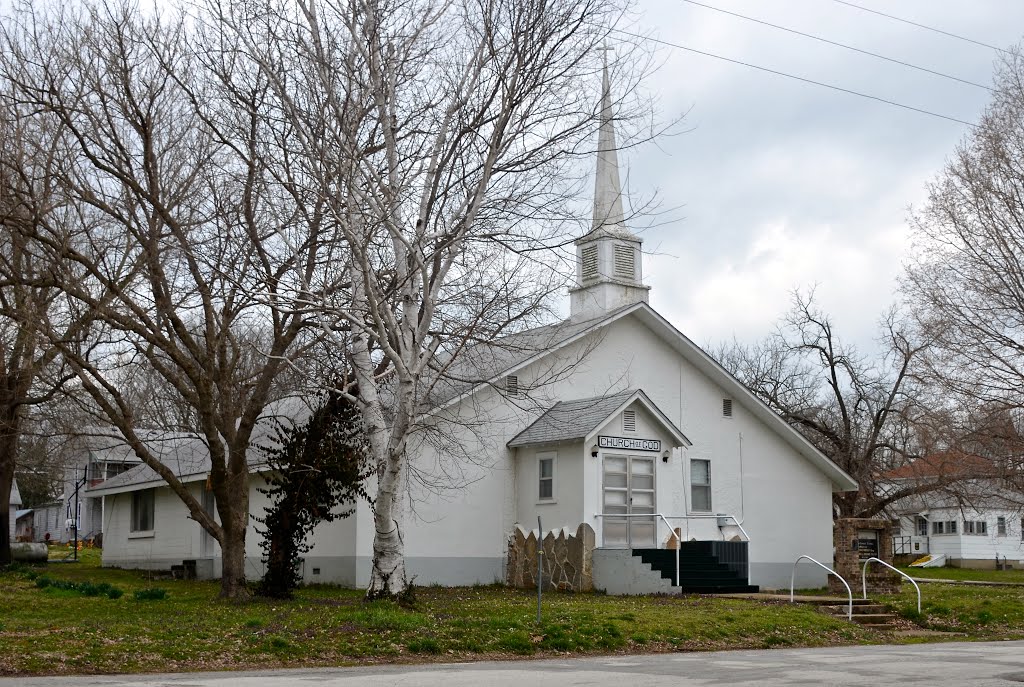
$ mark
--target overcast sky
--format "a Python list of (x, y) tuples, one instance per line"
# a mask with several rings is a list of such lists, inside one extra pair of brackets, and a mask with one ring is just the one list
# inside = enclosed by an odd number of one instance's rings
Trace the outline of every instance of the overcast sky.
[[(668, 47), (659, 50), (665, 64), (650, 81), (663, 119), (688, 111), (687, 133), (624, 154), (630, 195), (647, 196), (656, 191), (664, 209), (677, 208), (670, 224), (645, 230), (645, 281), (652, 286), (651, 303), (699, 345), (733, 337), (749, 342), (768, 333), (788, 306), (791, 289), (816, 285), (819, 299), (846, 337), (869, 346), (881, 314), (895, 299), (895, 283), (908, 247), (907, 209), (924, 201), (926, 182), (935, 176), (967, 130), (966, 126)], [(989, 92), (733, 17), (679, 0), (639, 0), (639, 26), (660, 39), (900, 102), (973, 122), (989, 100)], [(813, 34), (990, 86), (995, 51), (858, 10), (831, 0), (706, 0), (706, 4)], [(1024, 32), (1024, 3), (1017, 0), (855, 0), (862, 5), (1002, 47), (1017, 43)]]

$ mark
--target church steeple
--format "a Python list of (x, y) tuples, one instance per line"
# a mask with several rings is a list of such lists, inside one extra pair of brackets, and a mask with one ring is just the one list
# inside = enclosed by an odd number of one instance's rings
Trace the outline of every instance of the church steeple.
[(590, 232), (576, 240), (577, 254), (577, 273), (576, 286), (571, 289), (571, 315), (586, 317), (596, 316), (627, 304), (638, 302), (647, 302), (649, 287), (642, 285), (642, 240), (627, 229), (624, 216), (610, 83), (606, 57), (603, 70), (600, 120), (594, 197), (593, 220)]

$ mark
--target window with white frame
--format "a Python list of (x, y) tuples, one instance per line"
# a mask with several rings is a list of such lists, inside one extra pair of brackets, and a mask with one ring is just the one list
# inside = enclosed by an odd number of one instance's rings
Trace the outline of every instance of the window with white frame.
[(538, 459), (538, 499), (542, 501), (549, 501), (554, 499), (554, 486), (556, 453), (539, 453), (537, 457)]
[(691, 459), (690, 464), (691, 502), (691, 510), (697, 512), (708, 512), (712, 511), (710, 464), (710, 460), (696, 459)]
[(926, 518), (918, 517), (916, 522), (917, 526), (917, 536), (928, 536), (928, 522)]
[(997, 536), (1007, 536), (1007, 522), (1005, 516), (997, 516)]
[(954, 521), (932, 521), (932, 535), (953, 534), (957, 534), (957, 521), (953, 520)]
[(133, 492), (132, 491), (130, 532), (143, 532), (154, 530), (155, 493), (155, 489), (147, 489)]
[(965, 520), (964, 525), (964, 534), (973, 535), (987, 535), (987, 521), (971, 521)]

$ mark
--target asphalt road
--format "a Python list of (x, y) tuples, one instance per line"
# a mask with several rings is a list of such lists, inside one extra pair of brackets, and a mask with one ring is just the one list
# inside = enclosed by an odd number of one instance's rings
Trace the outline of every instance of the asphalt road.
[(323, 685), (328, 687), (381, 686), (424, 687), (546, 687), (551, 686), (628, 687), (756, 685), (762, 687), (781, 685), (940, 685), (1003, 686), (1024, 684), (1024, 642), (950, 643), (906, 646), (880, 646), (624, 656), (555, 660), (249, 672), (34, 678), (0, 678), (0, 687), (308, 687)]

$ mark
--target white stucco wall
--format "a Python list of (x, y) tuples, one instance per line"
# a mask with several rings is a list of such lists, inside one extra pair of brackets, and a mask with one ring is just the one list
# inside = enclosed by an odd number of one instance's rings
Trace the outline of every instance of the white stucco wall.
[[(824, 474), (734, 400), (732, 418), (722, 417), (722, 399), (730, 396), (682, 359), (676, 351), (646, 326), (628, 317), (518, 373), (520, 386), (529, 388), (535, 379), (552, 379), (552, 371), (570, 365), (573, 372), (531, 392), (535, 407), (521, 400), (510, 404), (491, 388), (478, 393), (451, 411), (454, 418), (472, 419), (472, 427), (446, 426), (452, 442), (463, 447), (453, 455), (435, 447), (421, 450), (417, 467), (451, 485), (452, 489), (410, 484), (414, 500), (404, 538), (411, 570), (420, 569), (419, 583), (453, 580), (489, 582), (485, 569), (500, 577), (508, 534), (518, 520), (528, 529), (536, 521), (516, 493), (535, 488), (536, 460), (526, 456), (518, 464), (504, 444), (556, 401), (598, 396), (629, 388), (640, 388), (695, 444), (689, 451), (673, 451), (668, 464), (656, 461), (659, 510), (668, 515), (685, 515), (688, 501), (686, 475), (689, 458), (704, 458), (712, 461), (713, 510), (737, 516), (751, 537), (752, 583), (770, 587), (787, 586), (794, 559), (806, 553), (827, 563), (832, 560), (831, 484)], [(598, 530), (595, 506), (600, 503), (599, 461), (585, 462), (584, 487), (584, 514)], [(722, 537), (714, 520), (690, 523), (688, 535), (697, 539)], [(824, 586), (825, 575), (808, 566), (797, 573), (799, 586)], [(371, 556), (372, 526), (358, 542), (359, 557)], [(726, 538), (738, 534), (736, 528), (725, 528)], [(525, 474), (516, 474), (517, 464), (528, 467)]]
[[(787, 586), (793, 561), (803, 553), (827, 562), (832, 560), (831, 485), (823, 473), (734, 399), (732, 418), (722, 417), (722, 399), (732, 397), (684, 360), (672, 346), (631, 315), (517, 373), (521, 388), (532, 388), (529, 397), (509, 400), (493, 389), (483, 389), (433, 419), (440, 431), (420, 435), (411, 445), (412, 466), (406, 475), (403, 532), (409, 573), (421, 584), (489, 583), (503, 579), (507, 540), (516, 522), (532, 529), (540, 511), (546, 528), (576, 527), (582, 518), (600, 532), (601, 460), (590, 457), (590, 446), (559, 447), (556, 480), (557, 504), (536, 505), (536, 448), (516, 454), (506, 448), (506, 442), (557, 401), (599, 396), (629, 388), (643, 389), (657, 406), (694, 444), (689, 450), (673, 450), (667, 462), (655, 459), (658, 511), (670, 516), (687, 515), (689, 458), (711, 460), (713, 511), (736, 516), (750, 535), (752, 583), (768, 587)], [(128, 537), (130, 494), (107, 497), (106, 564), (136, 565), (155, 559), (158, 547), (163, 558), (199, 558), (200, 531), (168, 488), (163, 488), (157, 501), (156, 530), (149, 540)], [(356, 517), (319, 527), (304, 569), (306, 581), (333, 581), (362, 586), (369, 580), (374, 524), (367, 504), (358, 503)], [(736, 528), (719, 529), (714, 519), (688, 523), (687, 538), (729, 538), (737, 534)], [(667, 439), (644, 411), (639, 412), (637, 437)], [(824, 586), (825, 575), (808, 566), (798, 574), (799, 586)], [(254, 568), (259, 568), (259, 543), (251, 531), (246, 550)], [(267, 498), (252, 490), (252, 513), (260, 513)], [(616, 416), (602, 432), (622, 436), (621, 419)], [(659, 530), (659, 540), (667, 538), (667, 531)], [(565, 491), (578, 484), (579, 492)]]

